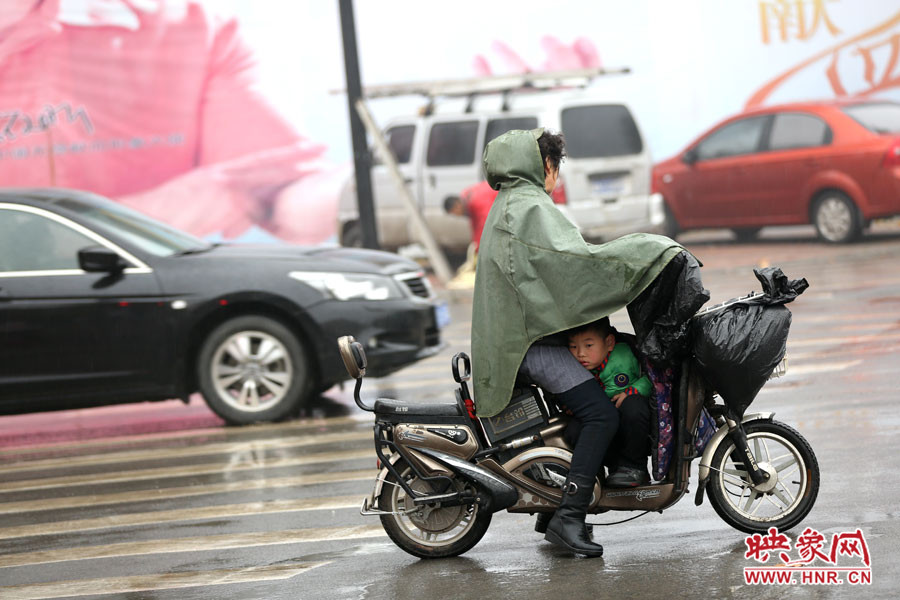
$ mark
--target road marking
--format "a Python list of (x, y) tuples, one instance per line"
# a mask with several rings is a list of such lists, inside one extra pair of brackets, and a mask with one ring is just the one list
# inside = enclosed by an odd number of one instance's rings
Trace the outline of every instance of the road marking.
[[(843, 281), (841, 283), (833, 282), (820, 286), (816, 286), (810, 296), (817, 298), (824, 296), (828, 298), (832, 297), (836, 294), (849, 291), (858, 292), (866, 290), (883, 289), (900, 284), (900, 279), (896, 278), (882, 278), (866, 277), (864, 281), (860, 281), (856, 278), (847, 277), (847, 275), (856, 275), (852, 269), (846, 269), (844, 273)], [(839, 274), (836, 272), (829, 274), (833, 277), (837, 277)]]
[(452, 336), (441, 336), (442, 341), (446, 343), (452, 347), (468, 347), (471, 341), (470, 339), (469, 332), (464, 333), (460, 332)]
[(276, 478), (257, 479), (216, 484), (207, 484), (182, 487), (156, 488), (145, 490), (53, 498), (0, 503), (0, 514), (13, 514), (94, 506), (167, 500), (171, 499), (245, 491), (316, 485), (327, 483), (335, 483), (374, 479), (377, 475), (377, 470), (342, 471)]
[(830, 349), (817, 350), (806, 352), (799, 352), (791, 351), (786, 354), (788, 362), (789, 370), (792, 370), (792, 367), (796, 365), (805, 364), (810, 361), (813, 360), (817, 362), (830, 355), (845, 355), (842, 353), (835, 352)]
[(885, 333), (861, 335), (840, 336), (816, 338), (806, 338), (798, 340), (790, 340), (787, 347), (802, 347), (818, 345), (832, 345), (836, 344), (849, 345), (859, 345), (874, 341), (900, 339), (900, 333), (896, 332), (885, 332)]
[(225, 505), (217, 505), (171, 510), (118, 514), (98, 518), (50, 522), (44, 522), (37, 524), (0, 528), (0, 539), (10, 539), (33, 536), (54, 535), (102, 529), (199, 520), (318, 510), (330, 510), (352, 508), (358, 508), (362, 502), (362, 494), (350, 496), (324, 497), (267, 501)]
[(842, 323), (850, 321), (868, 321), (876, 319), (885, 319), (887, 323), (896, 323), (898, 316), (896, 312), (883, 312), (879, 313), (832, 313), (821, 315), (806, 315), (798, 316), (798, 319), (795, 323), (805, 324), (810, 323)]
[[(891, 328), (895, 333), (897, 322), (887, 323), (882, 321), (867, 323), (861, 323), (857, 321), (846, 320), (848, 321), (842, 321), (840, 325), (834, 323), (826, 329), (830, 333), (840, 335), (849, 332), (850, 337), (854, 334), (864, 333), (872, 335), (877, 335), (880, 333), (891, 333)], [(815, 333), (820, 334), (824, 328), (819, 324), (802, 333), (806, 334)], [(794, 330), (794, 337), (798, 336), (801, 332)], [(806, 335), (799, 335), (800, 339), (805, 339)]]
[(5, 554), (0, 557), (0, 568), (16, 567), (76, 561), (186, 552), (194, 553), (207, 551), (230, 550), (252, 547), (360, 539), (386, 536), (382, 526), (376, 525), (288, 530), (163, 539), (90, 546), (79, 546), (32, 552)]
[(268, 459), (258, 455), (235, 457), (236, 462), (194, 465), (179, 467), (169, 467), (128, 470), (121, 470), (117, 472), (32, 479), (0, 483), (0, 494), (8, 492), (57, 488), (78, 485), (97, 485), (113, 483), (214, 474), (226, 474), (251, 470), (272, 469), (304, 465), (370, 458), (375, 458), (374, 448), (364, 450), (332, 451), (306, 455), (301, 457)]
[(111, 578), (74, 580), (4, 587), (0, 587), (0, 596), (6, 600), (44, 600), (54, 598), (65, 598), (114, 594), (123, 595), (151, 591), (283, 580), (287, 580), (312, 569), (329, 564), (333, 561), (282, 564), (238, 569), (229, 569), (117, 577)]
[(373, 380), (378, 381), (385, 379), (405, 376), (415, 374), (430, 374), (445, 373), (452, 381), (452, 371), (450, 365), (444, 365), (442, 360), (440, 365), (434, 364), (417, 364), (398, 371), (386, 378), (372, 378)]
[(824, 372), (832, 372), (841, 371), (861, 364), (863, 360), (854, 360), (854, 361), (823, 363), (815, 363), (794, 367), (789, 364), (787, 374), (790, 375), (803, 375)]
[(279, 438), (241, 442), (214, 443), (183, 448), (154, 449), (110, 452), (111, 453), (81, 455), (73, 457), (34, 460), (3, 467), (2, 474), (64, 467), (68, 469), (84, 466), (167, 459), (220, 454), (233, 454), (243, 452), (256, 452), (280, 449), (285, 449), (371, 439), (373, 435), (371, 430), (335, 433), (315, 434), (301, 439), (289, 438)]
[(147, 442), (168, 441), (181, 439), (200, 438), (204, 442), (211, 437), (230, 437), (258, 432), (275, 431), (303, 431), (309, 429), (319, 429), (324, 426), (358, 423), (358, 418), (349, 416), (269, 424), (260, 424), (243, 426), (238, 434), (234, 429), (225, 427), (215, 428), (193, 429), (187, 431), (165, 432), (105, 438), (101, 441), (52, 443), (39, 445), (31, 445), (0, 450), (0, 458), (8, 456), (27, 456), (49, 451), (61, 451), (69, 449), (104, 449), (116, 446), (134, 447)]
[(897, 331), (897, 327), (900, 325), (900, 320), (895, 322), (887, 323), (880, 321), (876, 323), (870, 323), (862, 324), (850, 322), (843, 322), (840, 326), (832, 325), (829, 330), (836, 333), (850, 332), (873, 331), (876, 335), (880, 333), (892, 333)]
[(395, 380), (389, 381), (382, 380), (377, 382), (376, 389), (380, 391), (387, 391), (405, 389), (414, 389), (418, 388), (442, 386), (447, 388), (449, 398), (453, 396), (453, 390), (458, 386), (450, 376), (449, 377), (399, 381)]

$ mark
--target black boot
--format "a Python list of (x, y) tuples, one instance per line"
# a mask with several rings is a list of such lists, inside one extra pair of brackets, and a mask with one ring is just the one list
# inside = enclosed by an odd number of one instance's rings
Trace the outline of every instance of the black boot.
[(586, 511), (590, 503), (595, 480), (584, 477), (571, 475), (564, 487), (565, 491), (561, 503), (548, 524), (545, 539), (577, 554), (581, 554), (590, 557), (600, 557), (603, 553), (603, 546), (593, 542), (585, 524)]
[(537, 518), (535, 524), (534, 530), (539, 533), (546, 533), (547, 527), (554, 513), (544, 512), (537, 514)]
[[(537, 513), (537, 518), (535, 524), (534, 530), (539, 533), (543, 534), (547, 532), (547, 527), (554, 513), (549, 513), (545, 512), (543, 513)], [(587, 523), (585, 526), (591, 538), (593, 534), (593, 525)]]

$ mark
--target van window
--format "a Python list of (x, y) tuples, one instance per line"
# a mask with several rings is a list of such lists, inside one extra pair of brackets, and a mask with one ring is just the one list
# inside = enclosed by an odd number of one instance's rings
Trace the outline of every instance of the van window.
[(497, 137), (511, 130), (530, 130), (538, 127), (538, 122), (536, 117), (508, 117), (489, 120), (486, 127), (484, 146)]
[(594, 105), (568, 108), (562, 111), (561, 120), (562, 132), (565, 138), (567, 155), (573, 158), (607, 157), (639, 154), (644, 147), (637, 127), (628, 109), (622, 105)]
[(415, 131), (415, 125), (403, 125), (390, 128), (386, 133), (387, 140), (390, 147), (396, 158), (397, 164), (405, 164), (409, 162), (411, 154)]
[(820, 118), (808, 114), (788, 113), (782, 113), (775, 116), (770, 135), (769, 150), (780, 150), (821, 146), (831, 142), (831, 131), (827, 124)]
[(448, 122), (437, 123), (432, 126), (429, 139), (427, 153), (427, 166), (435, 166), (467, 165), (474, 162), (475, 154), (475, 146), (479, 122), (472, 119), (472, 121)]

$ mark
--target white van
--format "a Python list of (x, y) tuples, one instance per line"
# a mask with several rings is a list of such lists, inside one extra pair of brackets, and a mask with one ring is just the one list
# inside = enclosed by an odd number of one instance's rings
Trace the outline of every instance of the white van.
[[(454, 251), (464, 250), (472, 238), (468, 219), (447, 214), (444, 209), (445, 199), (482, 180), (482, 151), (488, 142), (510, 129), (546, 128), (564, 133), (568, 157), (561, 168), (560, 185), (553, 198), (559, 208), (590, 240), (607, 240), (630, 232), (662, 232), (664, 213), (661, 195), (650, 193), (652, 158), (632, 112), (624, 103), (600, 99), (596, 93), (587, 90), (572, 92), (542, 92), (511, 94), (506, 102), (500, 94), (479, 96), (464, 106), (462, 101), (448, 101), (437, 106), (432, 114), (394, 119), (385, 127), (385, 136), (396, 157), (401, 172), (438, 244)], [(371, 171), (379, 242), (385, 248), (397, 248), (418, 241), (395, 182), (385, 165), (375, 164)], [(361, 237), (354, 180), (352, 176), (342, 191), (339, 207), (339, 236), (343, 245), (360, 245)]]

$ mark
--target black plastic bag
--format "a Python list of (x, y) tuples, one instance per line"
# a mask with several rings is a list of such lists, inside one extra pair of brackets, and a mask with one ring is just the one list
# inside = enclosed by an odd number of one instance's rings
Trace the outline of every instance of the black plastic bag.
[(794, 299), (808, 287), (806, 279), (788, 280), (778, 267), (753, 271), (763, 287), (764, 292), (735, 302), (730, 301), (694, 318), (693, 348), (697, 366), (705, 379), (723, 399), (731, 419), (739, 421), (784, 355), (791, 321), (791, 313), (784, 305)]
[(760, 269), (754, 269), (754, 274), (763, 286), (763, 301), (768, 304), (784, 304), (792, 301), (809, 287), (807, 280), (803, 278), (796, 280), (789, 280), (783, 273), (780, 268), (774, 267)]
[(700, 307), (709, 300), (709, 292), (703, 286), (700, 275), (700, 263), (689, 252), (683, 252), (673, 258), (646, 290), (626, 307), (638, 341), (636, 350), (653, 364), (661, 367), (675, 365), (690, 349), (689, 339), (691, 319)]

